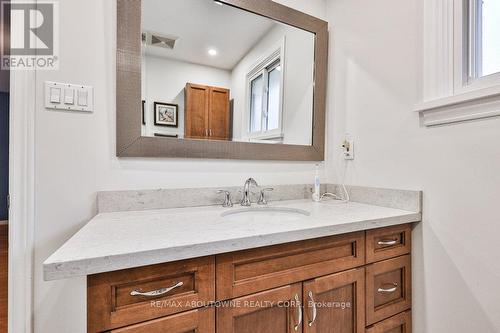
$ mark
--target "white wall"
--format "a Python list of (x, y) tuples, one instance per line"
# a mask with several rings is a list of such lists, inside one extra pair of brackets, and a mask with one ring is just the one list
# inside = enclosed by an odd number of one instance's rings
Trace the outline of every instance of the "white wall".
[(232, 93), (234, 100), (234, 111), (233, 122), (235, 138), (248, 141), (247, 132), (249, 120), (247, 100), (247, 75), (257, 63), (281, 46), (285, 38), (284, 58), (283, 103), (283, 126), (284, 138), (283, 143), (288, 144), (312, 145), (312, 125), (314, 54), (314, 35), (293, 27), (278, 24), (273, 28), (244, 56), (232, 72)]
[[(341, 133), (349, 131), (356, 140), (356, 159), (346, 167), (348, 183), (372, 186), (420, 189), (424, 191), (424, 223), (416, 228), (414, 238), (414, 325), (416, 333), (487, 333), (500, 331), (500, 294), (497, 287), (500, 276), (497, 235), (500, 229), (497, 207), (500, 194), (500, 149), (500, 118), (430, 129), (420, 128), (418, 116), (410, 111), (419, 97), (421, 8), (419, 1), (403, 0), (329, 0), (328, 17), (332, 26), (329, 96), (331, 109), (328, 116), (330, 129), (329, 144), (329, 161), (336, 161), (336, 169), (330, 168), (330, 181), (342, 178), (344, 163), (338, 159)], [(114, 157), (115, 137), (115, 77), (114, 73), (115, 17), (115, 1), (87, 0), (66, 0), (60, 2), (61, 17), (61, 62), (59, 72), (37, 72), (36, 149), (35, 333), (61, 332), (84, 333), (86, 325), (85, 278), (44, 283), (40, 263), (95, 214), (95, 194), (98, 190), (196, 186), (239, 185), (250, 174), (264, 183), (298, 183), (311, 181), (313, 166), (308, 163), (292, 163), (172, 160), (162, 159), (118, 159)], [(42, 85), (45, 80), (90, 84), (96, 88), (96, 112), (89, 115), (46, 111), (43, 107)], [(324, 17), (324, 0), (282, 0), (314, 15)]]
[[(417, 227), (414, 234), (414, 248), (413, 274), (414, 282), (414, 333), (467, 333), (476, 332), (487, 333), (500, 332), (500, 293), (498, 285), (500, 278), (498, 235), (500, 231), (500, 220), (497, 209), (500, 198), (500, 118), (428, 129), (420, 126), (418, 115), (412, 112), (412, 105), (419, 101), (420, 93), (422, 10), (420, 1), (406, 0), (329, 0), (327, 11), (332, 33), (329, 98), (334, 117), (330, 121), (333, 125), (334, 141), (329, 152), (329, 159), (335, 162), (337, 172), (331, 171), (330, 178), (339, 181), (347, 169), (347, 183), (361, 185), (424, 190), (424, 222)], [(339, 151), (333, 147), (340, 145), (342, 134), (347, 131), (354, 137), (356, 159), (347, 165), (339, 159)]]
[[(180, 139), (184, 137), (184, 113), (185, 95), (184, 90), (186, 83), (190, 83), (220, 87), (226, 88), (230, 88), (231, 80), (231, 76), (229, 71), (201, 65), (147, 55), (143, 62), (146, 66), (143, 70), (145, 83), (143, 98), (146, 102), (145, 109), (145, 136), (152, 136), (156, 133), (171, 134), (178, 134)], [(178, 104), (179, 108), (178, 128), (154, 126), (154, 102), (158, 102)]]
[[(44, 282), (42, 275), (42, 262), (95, 214), (95, 193), (100, 190), (108, 190), (202, 186), (241, 185), (247, 177), (253, 176), (262, 183), (276, 184), (312, 182), (314, 167), (313, 163), (255, 162), (169, 159), (116, 159), (115, 154), (115, 82), (116, 2), (111, 0), (66, 0), (60, 2), (60, 69), (56, 71), (41, 71), (37, 73), (37, 87), (35, 167), (36, 186), (35, 195), (35, 274), (34, 279), (35, 333), (67, 332), (76, 333), (86, 333), (86, 283), (84, 278), (50, 282)], [(91, 114), (79, 114), (48, 111), (43, 108), (43, 84), (45, 80), (79, 83), (95, 86), (95, 112)], [(325, 17), (325, 0), (280, 0), (316, 16)]]

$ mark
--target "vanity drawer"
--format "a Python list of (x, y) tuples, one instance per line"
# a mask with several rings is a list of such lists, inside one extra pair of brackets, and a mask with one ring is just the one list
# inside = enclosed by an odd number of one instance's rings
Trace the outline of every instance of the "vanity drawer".
[(369, 265), (366, 268), (366, 315), (367, 325), (373, 324), (403, 311), (410, 309), (411, 305), (411, 260), (409, 254), (401, 257), (395, 258)]
[(377, 229), (366, 231), (366, 259), (367, 263), (370, 263), (387, 259), (410, 253), (411, 249), (411, 224), (404, 224), (406, 225), (401, 225)]
[(296, 242), (273, 246), (218, 255), (216, 259), (217, 283), (217, 300), (224, 300), (249, 294), (341, 271), (364, 265), (365, 261), (365, 232), (358, 232), (349, 234)]
[(110, 333), (163, 333), (167, 332), (172, 333), (185, 333), (189, 332), (204, 333), (215, 333), (215, 310), (212, 308), (204, 308), (185, 312), (134, 325), (110, 331)]
[(374, 325), (366, 329), (366, 333), (411, 333), (412, 329), (411, 316), (411, 312), (410, 311), (402, 313), (395, 316)]
[(208, 257), (150, 266), (93, 275), (88, 277), (88, 333), (94, 333), (126, 326), (184, 311), (215, 301), (215, 257)]

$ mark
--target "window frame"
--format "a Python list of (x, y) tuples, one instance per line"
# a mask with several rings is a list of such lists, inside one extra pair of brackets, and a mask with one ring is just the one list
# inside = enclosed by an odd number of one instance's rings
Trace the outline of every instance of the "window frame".
[[(247, 75), (246, 90), (247, 88), (246, 101), (247, 106), (245, 120), (246, 136), (248, 140), (253, 142), (262, 141), (283, 141), (284, 135), (283, 129), (284, 117), (283, 108), (284, 110), (284, 89), (285, 67), (285, 37), (278, 44), (269, 51), (257, 62), (248, 70)], [(267, 116), (269, 93), (268, 95), (269, 79), (269, 73), (279, 66), (281, 67), (280, 74), (280, 87), (279, 124), (278, 128), (271, 130), (264, 130), (267, 125)], [(261, 132), (251, 132), (252, 93), (252, 82), (262, 75), (263, 81), (261, 127)]]
[(478, 5), (483, 0), (456, 0), (454, 19), (455, 23), (455, 54), (454, 65), (455, 69), (454, 90), (454, 95), (471, 92), (500, 85), (500, 72), (495, 73), (484, 76), (481, 75), (482, 69), (478, 67), (477, 59), (482, 55), (477, 51), (482, 49), (482, 34), (477, 29), (479, 23), (478, 18), (482, 11), (482, 7)]
[(479, 119), (488, 119), (500, 116), (500, 74), (494, 74), (471, 80), (469, 70), (470, 53), (469, 36), (469, 11), (471, 0), (423, 0), (423, 22), (422, 29), (423, 37), (422, 88), (421, 101), (414, 106), (413, 111), (419, 113), (421, 125), (429, 127), (457, 123)]
[(248, 88), (249, 92), (248, 99), (249, 107), (249, 111), (248, 118), (249, 120), (247, 128), (247, 133), (257, 133), (251, 131), (252, 123), (252, 118), (253, 114), (252, 109), (254, 107), (253, 92), (253, 84), (257, 79), (262, 78), (262, 89), (261, 94), (262, 98), (260, 107), (261, 107), (260, 129), (262, 130), (263, 121), (263, 117), (262, 114), (264, 111), (264, 98), (265, 82), (266, 76), (263, 70), (262, 72), (258, 72), (253, 76), (249, 78)]

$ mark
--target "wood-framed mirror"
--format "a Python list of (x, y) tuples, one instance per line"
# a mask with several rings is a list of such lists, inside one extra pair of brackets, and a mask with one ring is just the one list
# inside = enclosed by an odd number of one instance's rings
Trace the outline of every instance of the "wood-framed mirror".
[(268, 0), (117, 0), (117, 40), (116, 77), (117, 137), (116, 148), (118, 157), (159, 157), (259, 160), (324, 161), (326, 97), (328, 50), (328, 22)]

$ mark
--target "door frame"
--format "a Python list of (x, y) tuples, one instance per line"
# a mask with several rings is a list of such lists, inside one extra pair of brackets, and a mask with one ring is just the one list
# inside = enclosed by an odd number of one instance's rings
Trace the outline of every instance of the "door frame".
[(10, 72), (10, 87), (9, 156), (9, 193), (10, 197), (9, 220), (8, 306), (8, 333), (28, 333), (33, 332), (33, 283), (34, 241), (35, 185), (34, 181), (35, 147), (36, 71), (30, 70), (15, 70)]

